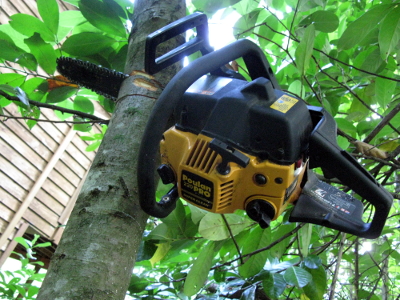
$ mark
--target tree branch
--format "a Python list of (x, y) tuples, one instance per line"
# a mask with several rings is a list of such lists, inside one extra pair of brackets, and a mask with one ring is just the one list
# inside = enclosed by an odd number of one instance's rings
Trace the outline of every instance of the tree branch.
[[(245, 258), (262, 252), (270, 249), (292, 235), (298, 232), (299, 229), (303, 227), (305, 223), (300, 223), (296, 228), (289, 232), (284, 235), (269, 245), (263, 248), (261, 248), (250, 253), (243, 255), (242, 258)], [(235, 258), (237, 259), (232, 259), (232, 260), (219, 265), (212, 268), (210, 269), (213, 270), (219, 268), (226, 265), (230, 265), (234, 262), (238, 260), (240, 260), (240, 258)]]
[(333, 278), (332, 279), (331, 289), (330, 292), (329, 296), (329, 300), (334, 300), (335, 298), (335, 289), (339, 273), (340, 265), (340, 264), (342, 257), (343, 252), (344, 242), (346, 238), (346, 234), (344, 233), (340, 234), (342, 235), (339, 249), (336, 262), (336, 266)]
[[(398, 103), (394, 109), (388, 113), (374, 129), (364, 140), (365, 143), (369, 143), (379, 132), (384, 126), (388, 125), (391, 119), (396, 116), (396, 115), (400, 110), (400, 103)], [(397, 99), (393, 100), (396, 101)]]
[(0, 114), (0, 117), (3, 117), (7, 119), (1, 121), (1, 122), (5, 122), (9, 119), (13, 119), (20, 120), (18, 119), (27, 120), (31, 120), (39, 122), (56, 123), (75, 124), (91, 124), (96, 123), (103, 124), (107, 124), (110, 122), (107, 120), (101, 120), (81, 121), (62, 121), (50, 120), (40, 119), (28, 117), (17, 117), (9, 115)]
[[(93, 121), (97, 121), (98, 123), (102, 123), (107, 124), (108, 120), (103, 119), (90, 114), (85, 113), (80, 111), (70, 109), (61, 107), (54, 105), (40, 102), (32, 100), (29, 100), (29, 103), (37, 107), (46, 108), (59, 111), (65, 113), (67, 113), (75, 115), (83, 118), (92, 120)], [(20, 102), (22, 103), (18, 97), (14, 96), (12, 96), (1, 90), (0, 91), (0, 96), (2, 96), (11, 101), (15, 101)]]
[(222, 217), (228, 230), (230, 235), (237, 250), (240, 260), (241, 264), (245, 264), (244, 263), (240, 249), (236, 241), (232, 232), (229, 224), (224, 214), (221, 214)]

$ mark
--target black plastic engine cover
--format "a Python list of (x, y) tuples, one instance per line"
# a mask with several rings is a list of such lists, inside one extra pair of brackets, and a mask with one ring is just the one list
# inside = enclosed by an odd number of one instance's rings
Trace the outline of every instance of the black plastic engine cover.
[(312, 129), (312, 121), (307, 106), (303, 101), (274, 88), (269, 80), (264, 78), (258, 78), (251, 82), (235, 79), (208, 75), (200, 78), (187, 90), (176, 109), (175, 114), (177, 121), (176, 127), (180, 130), (192, 132), (196, 134), (200, 133), (219, 140), (246, 153), (280, 164), (291, 164), (299, 159), (308, 147), (308, 138)]

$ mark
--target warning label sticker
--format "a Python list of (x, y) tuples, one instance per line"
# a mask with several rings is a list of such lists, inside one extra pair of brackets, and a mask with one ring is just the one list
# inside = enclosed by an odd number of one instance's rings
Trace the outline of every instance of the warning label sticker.
[(283, 95), (278, 99), (270, 106), (271, 108), (281, 112), (284, 113), (285, 113), (291, 109), (299, 100), (295, 98), (291, 97), (287, 95)]

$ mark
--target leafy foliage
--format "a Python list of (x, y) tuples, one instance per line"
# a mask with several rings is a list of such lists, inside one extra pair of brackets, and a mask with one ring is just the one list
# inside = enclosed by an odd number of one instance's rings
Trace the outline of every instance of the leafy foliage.
[[(163, 220), (149, 220), (128, 292), (135, 299), (310, 299), (376, 299), (381, 298), (394, 299), (400, 293), (399, 288), (399, 177), (400, 83), (399, 69), (400, 59), (400, 2), (388, 0), (375, 1), (313, 0), (271, 0), (267, 1), (245, 0), (193, 0), (188, 3), (188, 11), (204, 11), (210, 18), (217, 12), (221, 19), (236, 15), (238, 19), (231, 29), (236, 38), (247, 38), (259, 44), (270, 62), (282, 89), (302, 98), (310, 105), (322, 106), (334, 116), (339, 128), (338, 144), (357, 158), (372, 175), (393, 194), (396, 199), (381, 238), (368, 241), (319, 226), (287, 223), (288, 212), (283, 213), (268, 229), (263, 229), (249, 220), (243, 211), (223, 216), (207, 213), (184, 202), (179, 202), (175, 211)], [(67, 0), (81, 10), (58, 13), (55, 0), (37, 1), (41, 19), (19, 14), (12, 16), (10, 24), (0, 25), (0, 66), (19, 73), (0, 73), (0, 114), (11, 103), (18, 105), (22, 116), (36, 116), (26, 123), (32, 128), (40, 115), (40, 103), (53, 104), (58, 107), (93, 114), (93, 102), (96, 101), (111, 113), (115, 104), (85, 89), (61, 84), (49, 89), (50, 78), (54, 80), (55, 59), (61, 55), (71, 56), (122, 71), (126, 57), (128, 33), (126, 24), (132, 13), (131, 3), (127, 0)], [(101, 134), (90, 134), (82, 139), (94, 142), (87, 150), (94, 150), (100, 143), (106, 127)], [(243, 61), (237, 60), (243, 76), (247, 76)], [(58, 112), (59, 119), (66, 119), (73, 115)], [(87, 131), (91, 128), (76, 124), (76, 130)], [(159, 187), (158, 196), (165, 194), (165, 187)], [(93, 121), (75, 114), (75, 119)], [(366, 206), (365, 221), (371, 210)]]
[(20, 269), (13, 272), (0, 270), (0, 293), (1, 299), (35, 299), (40, 287), (36, 285), (44, 280), (45, 273), (40, 273), (35, 270), (35, 266), (44, 266), (43, 262), (35, 261), (35, 249), (40, 248), (47, 247), (51, 245), (50, 243), (36, 243), (40, 235), (35, 235), (32, 241), (27, 240), (22, 237), (17, 237), (14, 239), (26, 249), (26, 257), (19, 253), (13, 252), (15, 254), (19, 256), (21, 265)]

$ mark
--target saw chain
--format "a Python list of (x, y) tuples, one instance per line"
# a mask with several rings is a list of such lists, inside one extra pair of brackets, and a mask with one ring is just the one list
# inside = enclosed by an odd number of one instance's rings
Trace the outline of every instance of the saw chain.
[(98, 94), (115, 101), (117, 99), (119, 90), (122, 83), (128, 76), (127, 74), (99, 66), (89, 62), (67, 57), (61, 57), (57, 59), (57, 68), (58, 72), (67, 78), (73, 83), (91, 90)]

